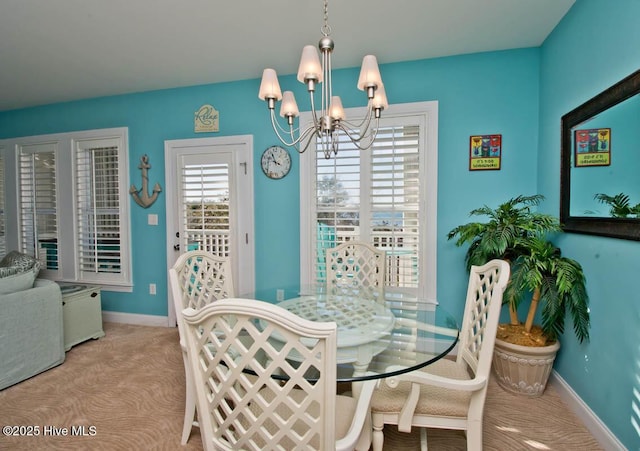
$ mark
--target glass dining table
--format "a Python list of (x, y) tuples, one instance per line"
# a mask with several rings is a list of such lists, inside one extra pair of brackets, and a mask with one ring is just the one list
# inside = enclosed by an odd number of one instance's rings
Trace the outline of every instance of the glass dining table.
[(459, 325), (455, 318), (435, 302), (422, 299), (405, 292), (388, 290), (382, 293), (359, 289), (328, 287), (324, 284), (258, 291), (244, 294), (238, 297), (264, 301), (276, 304), (308, 320), (323, 322), (334, 321), (337, 325), (337, 382), (356, 382), (390, 377), (422, 368), (444, 357), (452, 351), (458, 341)]

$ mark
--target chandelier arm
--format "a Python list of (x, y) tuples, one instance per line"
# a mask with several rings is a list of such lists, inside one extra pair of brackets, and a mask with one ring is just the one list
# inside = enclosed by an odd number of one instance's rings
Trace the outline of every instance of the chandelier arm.
[(366, 135), (372, 120), (374, 116), (373, 111), (375, 110), (371, 107), (370, 103), (368, 107), (367, 113), (359, 124), (355, 124), (351, 122), (346, 120), (342, 120), (341, 122), (347, 125), (353, 129), (357, 129), (362, 130), (359, 135), (363, 136)]
[(300, 135), (297, 141), (301, 142), (306, 139), (307, 139), (307, 143), (304, 148), (306, 150), (307, 146), (308, 148), (309, 143), (314, 136), (320, 137), (321, 136), (319, 132), (319, 130), (317, 126), (311, 126), (311, 125), (305, 129)]
[[(278, 138), (285, 146), (297, 148), (298, 144), (302, 138), (300, 137), (297, 139), (294, 138), (295, 132), (292, 125), (288, 131), (278, 124), (274, 113), (272, 109), (271, 120), (272, 118), (272, 127), (275, 133)], [(287, 141), (282, 135), (280, 131), (283, 133), (288, 133), (291, 137), (291, 141)], [(308, 130), (305, 130), (304, 134), (308, 133)]]
[(356, 127), (349, 123), (345, 121), (341, 121), (334, 123), (335, 128), (339, 128), (352, 142), (356, 143), (361, 142), (368, 138), (374, 132), (367, 133), (369, 124), (367, 124), (367, 128), (366, 130), (355, 132)]
[(312, 120), (315, 128), (319, 128), (319, 123), (315, 106), (315, 102), (314, 91), (309, 90), (310, 97), (310, 101), (312, 117)]
[[(302, 150), (299, 150), (299, 147), (296, 148), (297, 152), (301, 154), (305, 152), (309, 147), (311, 143), (313, 140), (314, 136), (317, 136), (317, 133), (309, 133), (309, 135), (307, 139), (306, 137), (306, 142)], [(306, 133), (307, 132), (308, 132), (312, 129), (307, 129)]]
[(285, 146), (291, 147), (295, 145), (295, 142), (292, 138), (292, 142), (288, 142), (287, 140), (283, 138), (280, 132), (287, 133), (291, 132), (293, 135), (293, 131), (284, 129), (277, 121), (275, 114), (274, 109), (271, 109), (271, 117), (272, 127), (278, 138)]
[(299, 131), (299, 127), (294, 129), (293, 125), (289, 125), (289, 128), (287, 128), (283, 127), (277, 119), (276, 115), (275, 115), (273, 109), (271, 113), (272, 125), (275, 130), (277, 128), (280, 132), (290, 134), (292, 135), (292, 142), (293, 140), (293, 135), (294, 133)]
[[(357, 138), (352, 134), (352, 131), (341, 123), (336, 124), (335, 127), (345, 133), (349, 138), (355, 147), (356, 146), (359, 150), (365, 150), (369, 148), (373, 143), (376, 139), (379, 127), (379, 120), (380, 119), (376, 118), (376, 125), (373, 129), (370, 135), (366, 136), (362, 135)], [(363, 141), (366, 137), (366, 141), (364, 144)]]
[(295, 140), (295, 133), (294, 129), (292, 125), (290, 125), (290, 129), (289, 131), (291, 139), (293, 143), (292, 147), (299, 153), (300, 153), (299, 147), (299, 140), (297, 143)]
[(331, 147), (329, 153), (325, 154), (326, 159), (330, 158), (330, 155), (332, 151), (335, 156), (337, 156), (339, 144), (339, 134), (337, 133), (332, 133), (331, 136)]

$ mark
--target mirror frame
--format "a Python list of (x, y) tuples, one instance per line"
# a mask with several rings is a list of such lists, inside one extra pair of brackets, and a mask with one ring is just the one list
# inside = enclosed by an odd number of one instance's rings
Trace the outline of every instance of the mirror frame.
[(572, 156), (572, 129), (589, 119), (627, 99), (640, 93), (640, 70), (638, 70), (563, 116), (561, 120), (561, 162), (560, 195), (560, 221), (565, 232), (570, 232), (595, 235), (640, 241), (640, 219), (634, 218), (617, 218), (574, 216), (570, 216), (570, 207)]

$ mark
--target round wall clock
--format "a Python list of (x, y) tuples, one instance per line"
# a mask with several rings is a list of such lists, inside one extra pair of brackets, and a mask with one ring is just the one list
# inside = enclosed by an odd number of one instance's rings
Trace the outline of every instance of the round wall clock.
[(263, 171), (266, 176), (272, 179), (280, 179), (286, 176), (290, 170), (291, 166), (291, 158), (289, 153), (285, 148), (278, 146), (271, 146), (264, 151), (261, 158), (261, 166)]

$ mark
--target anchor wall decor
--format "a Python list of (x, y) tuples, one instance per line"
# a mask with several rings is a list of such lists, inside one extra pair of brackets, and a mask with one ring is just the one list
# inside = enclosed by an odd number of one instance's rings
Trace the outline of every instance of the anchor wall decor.
[(154, 186), (152, 195), (149, 195), (148, 190), (148, 171), (151, 167), (148, 156), (146, 154), (141, 157), (138, 168), (141, 169), (142, 181), (142, 188), (139, 190), (132, 184), (129, 191), (136, 203), (143, 208), (147, 208), (153, 204), (162, 190), (161, 186), (157, 182)]

